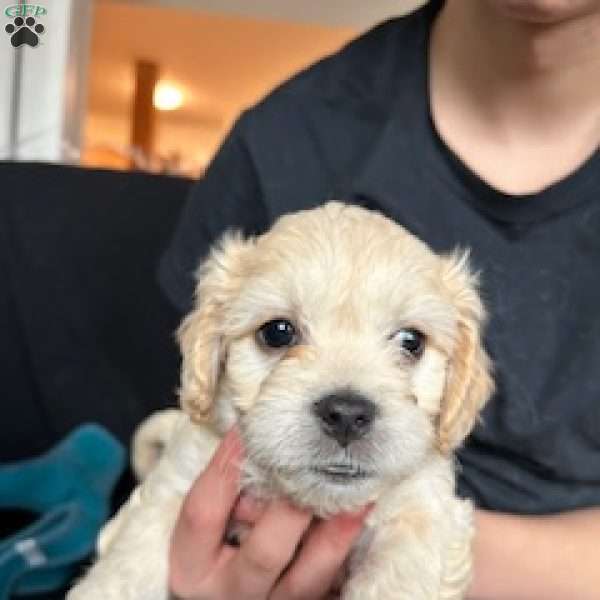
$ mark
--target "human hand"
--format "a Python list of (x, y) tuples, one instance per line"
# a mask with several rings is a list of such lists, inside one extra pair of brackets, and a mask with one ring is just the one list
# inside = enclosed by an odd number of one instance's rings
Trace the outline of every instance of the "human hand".
[[(316, 600), (329, 596), (351, 547), (361, 530), (369, 508), (352, 515), (342, 514), (328, 520), (316, 520), (309, 511), (299, 509), (282, 500), (276, 500), (264, 505), (239, 497), (239, 466), (243, 457), (243, 447), (236, 429), (227, 434), (205, 471), (194, 484), (185, 499), (173, 533), (170, 551), (170, 590), (179, 598), (186, 600)], [(252, 528), (238, 548), (224, 542), (227, 526), (232, 514)]]

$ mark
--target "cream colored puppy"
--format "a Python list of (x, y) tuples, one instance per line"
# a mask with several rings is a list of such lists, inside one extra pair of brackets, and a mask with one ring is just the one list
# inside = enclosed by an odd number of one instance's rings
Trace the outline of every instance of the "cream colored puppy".
[(180, 418), (163, 457), (105, 533), (98, 562), (68, 596), (69, 600), (167, 600), (169, 539), (185, 493), (208, 462), (222, 434), (237, 422), (246, 448), (243, 486), (261, 497), (284, 496), (324, 517), (376, 503), (349, 562), (349, 574), (341, 596), (346, 600), (429, 600), (463, 598), (471, 574), (472, 505), (455, 497), (453, 451), (468, 434), (492, 389), (488, 358), (482, 348), (480, 330), (485, 315), (465, 255), (438, 256), (408, 232), (380, 214), (334, 202), (323, 207), (282, 217), (267, 234), (247, 240), (227, 235), (200, 268), (196, 307), (178, 330), (184, 359), (180, 395), (185, 415)]

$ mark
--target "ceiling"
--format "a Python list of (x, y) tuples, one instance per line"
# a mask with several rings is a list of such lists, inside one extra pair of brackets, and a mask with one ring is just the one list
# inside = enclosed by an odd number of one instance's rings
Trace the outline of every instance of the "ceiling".
[(413, 9), (417, 5), (422, 4), (424, 0), (102, 0), (106, 1), (124, 1), (138, 5), (150, 5), (198, 10), (256, 18), (262, 18), (302, 23), (314, 23), (331, 26), (346, 26), (363, 29), (389, 16), (401, 14)]

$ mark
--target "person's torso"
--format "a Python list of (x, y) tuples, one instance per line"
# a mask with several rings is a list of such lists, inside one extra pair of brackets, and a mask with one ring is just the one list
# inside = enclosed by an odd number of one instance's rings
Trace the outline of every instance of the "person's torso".
[(444, 146), (431, 124), (427, 93), (427, 49), (429, 24), (436, 9), (429, 8), (407, 18), (386, 23), (337, 57), (294, 79), (245, 117), (248, 147), (252, 153), (270, 219), (335, 198), (358, 203), (384, 212), (439, 251), (449, 251), (458, 246), (471, 248), (472, 264), (481, 271), (482, 293), (490, 317), (485, 342), (494, 361), (497, 392), (483, 413), (483, 420), (460, 453), (460, 489), (485, 507), (521, 513), (543, 513), (600, 503), (600, 191), (600, 154), (593, 157), (569, 178), (534, 196), (510, 197), (487, 186)]

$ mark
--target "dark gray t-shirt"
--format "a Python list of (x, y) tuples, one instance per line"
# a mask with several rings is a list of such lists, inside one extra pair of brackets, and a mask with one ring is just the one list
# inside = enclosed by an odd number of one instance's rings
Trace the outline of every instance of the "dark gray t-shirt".
[(485, 342), (494, 361), (497, 393), (484, 411), (483, 420), (460, 451), (459, 490), (482, 507), (519, 513), (547, 513), (600, 504), (600, 151), (569, 177), (537, 194), (515, 197), (496, 191), (471, 172), (440, 140), (431, 122), (428, 98), (427, 56), (430, 27), (440, 5), (435, 1), (412, 15), (384, 23), (341, 50), (290, 80), (239, 119), (206, 173), (192, 191), (174, 239), (161, 264), (160, 279), (167, 294), (183, 312), (191, 306), (194, 270), (210, 245), (225, 229), (238, 228), (250, 234), (264, 231), (280, 214), (305, 208), (336, 198), (378, 209), (402, 224), (438, 251), (447, 251), (458, 245), (472, 248), (472, 261), (482, 274), (483, 294), (490, 316)]

